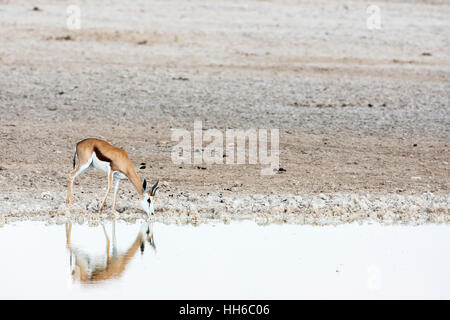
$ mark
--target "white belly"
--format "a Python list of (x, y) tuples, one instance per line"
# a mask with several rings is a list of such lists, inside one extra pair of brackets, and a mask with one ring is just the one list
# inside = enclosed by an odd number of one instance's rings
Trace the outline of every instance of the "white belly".
[(92, 157), (92, 166), (95, 168), (107, 173), (109, 173), (110, 169), (110, 163), (105, 161), (102, 161), (98, 159), (95, 152), (93, 152)]

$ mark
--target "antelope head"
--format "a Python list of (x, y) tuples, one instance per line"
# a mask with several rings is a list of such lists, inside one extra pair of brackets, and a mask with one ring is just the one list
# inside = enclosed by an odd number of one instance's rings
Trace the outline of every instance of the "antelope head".
[(149, 191), (147, 181), (148, 180), (144, 179), (143, 184), (143, 194), (144, 198), (141, 202), (141, 205), (144, 210), (147, 214), (148, 216), (153, 215), (154, 215), (154, 208), (155, 196), (156, 192), (159, 187), (158, 186), (159, 180), (158, 180)]

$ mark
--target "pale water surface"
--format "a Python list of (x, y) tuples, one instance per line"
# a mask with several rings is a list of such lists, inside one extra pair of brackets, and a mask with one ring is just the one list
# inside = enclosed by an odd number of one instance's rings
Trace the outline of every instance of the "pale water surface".
[(260, 226), (250, 220), (228, 224), (214, 223), (197, 226), (153, 223), (153, 241), (147, 235), (147, 225), (116, 222), (116, 242), (113, 236), (113, 222), (105, 222), (109, 245), (102, 226), (90, 227), (86, 225), (46, 225), (42, 222), (18, 222), (4, 225), (0, 230), (0, 298), (77, 298), (213, 299), (217, 298), (232, 299), (356, 298), (450, 298), (450, 225), (392, 226), (350, 224), (335, 226), (276, 225)]

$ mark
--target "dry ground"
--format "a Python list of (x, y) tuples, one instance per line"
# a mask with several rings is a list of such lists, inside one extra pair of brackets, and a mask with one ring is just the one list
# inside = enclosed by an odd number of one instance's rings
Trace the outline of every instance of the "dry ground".
[[(371, 2), (357, 1), (71, 1), (81, 8), (81, 30), (68, 30), (66, 26), (66, 3), (59, 1), (0, 1), (0, 185), (1, 213), (10, 215), (31, 212), (62, 212), (75, 142), (87, 137), (103, 138), (126, 149), (135, 164), (147, 162), (147, 169), (137, 171), (142, 176), (163, 182), (159, 207), (166, 212), (209, 212), (250, 213), (271, 212), (298, 213), (335, 206), (340, 200), (347, 215), (364, 209), (360, 204), (350, 210), (345, 203), (348, 199), (369, 199), (367, 212), (380, 211), (380, 206), (373, 207), (375, 199), (396, 203), (388, 206), (388, 212), (397, 211), (404, 217), (410, 211), (397, 208), (410, 200), (416, 207), (414, 212), (430, 217), (436, 213), (448, 221), (450, 178), (450, 4), (445, 1), (376, 1), (381, 10), (382, 30), (368, 30), (366, 9)], [(171, 128), (193, 129), (194, 119), (202, 120), (204, 128), (280, 128), (280, 166), (287, 171), (271, 176), (262, 176), (258, 165), (215, 165), (211, 166), (175, 165), (170, 160), (171, 149), (177, 143), (171, 140)], [(75, 199), (81, 210), (95, 211), (104, 193), (106, 179), (103, 174), (91, 172), (79, 179), (75, 186)], [(131, 184), (121, 184), (121, 211), (127, 215), (135, 206)], [(294, 199), (288, 210), (281, 203)], [(254, 208), (257, 201), (266, 209)]]

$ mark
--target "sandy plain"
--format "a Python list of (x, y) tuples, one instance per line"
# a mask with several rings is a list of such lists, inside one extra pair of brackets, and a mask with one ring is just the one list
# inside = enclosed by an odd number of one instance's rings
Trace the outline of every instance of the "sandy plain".
[[(102, 138), (127, 150), (140, 176), (162, 184), (156, 205), (157, 216), (181, 219), (200, 219), (254, 216), (271, 221), (295, 221), (301, 223), (333, 223), (368, 219), (384, 222), (448, 222), (450, 207), (450, 15), (450, 4), (445, 1), (379, 1), (381, 29), (372, 31), (366, 27), (368, 1), (135, 1), (131, 4), (125, 1), (0, 1), (0, 220), (19, 218), (55, 219), (78, 216), (90, 217), (96, 214), (106, 189), (106, 176), (92, 171), (77, 180), (74, 187), (75, 204), (69, 207), (64, 203), (75, 143), (87, 137)], [(261, 165), (177, 165), (171, 162), (171, 151), (176, 142), (171, 140), (171, 128), (193, 130), (194, 120), (201, 120), (205, 129), (280, 129), (280, 167), (286, 170), (270, 176), (260, 175)], [(136, 194), (129, 182), (123, 182), (119, 191), (118, 212), (113, 214), (110, 199), (102, 217), (114, 215), (126, 220), (140, 217)], [(67, 29), (67, 7), (71, 4), (79, 5), (81, 15), (81, 29)], [(146, 163), (146, 169), (138, 169), (141, 162)]]

